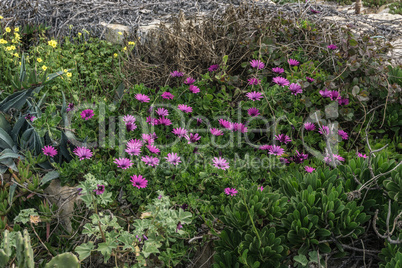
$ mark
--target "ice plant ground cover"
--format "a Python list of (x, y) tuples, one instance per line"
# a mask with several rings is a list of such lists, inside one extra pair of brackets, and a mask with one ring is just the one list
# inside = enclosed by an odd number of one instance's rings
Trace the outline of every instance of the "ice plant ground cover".
[[(288, 43), (280, 49), (268, 50), (271, 45), (279, 46), (285, 33), (278, 30), (277, 43), (269, 40), (267, 45), (251, 39), (249, 58), (242, 59), (242, 72), (231, 73), (228, 56), (224, 55), (204, 68), (204, 72), (198, 76), (180, 69), (167, 71), (166, 78), (170, 83), (151, 88), (140, 84), (131, 85), (124, 74), (137, 39), (118, 47), (90, 37), (86, 33), (61, 40), (48, 39), (42, 34), (31, 47), (25, 47), (20, 28), (0, 26), (0, 69), (2, 76), (0, 83), (0, 229), (1, 233), (0, 260), (10, 266), (21, 261), (18, 244), (7, 251), (7, 237), (14, 240), (19, 230), (28, 229), (35, 256), (32, 261), (41, 268), (59, 253), (68, 252), (76, 255), (82, 267), (207, 267), (329, 267), (341, 262), (348, 266), (370, 263), (382, 267), (396, 267), (402, 260), (401, 233), (402, 146), (401, 67), (378, 69), (385, 59), (374, 57), (373, 41), (366, 48), (363, 40), (333, 38), (330, 43), (316, 42), (321, 54), (316, 55), (302, 49), (288, 50)], [(358, 53), (358, 45), (373, 53), (363, 56)], [(295, 26), (291, 31), (305, 31)], [(203, 252), (215, 253), (202, 257)]]

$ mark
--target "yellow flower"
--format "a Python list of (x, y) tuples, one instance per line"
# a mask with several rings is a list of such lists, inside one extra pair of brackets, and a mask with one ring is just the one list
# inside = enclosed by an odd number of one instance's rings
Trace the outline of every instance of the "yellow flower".
[(124, 46), (123, 51), (126, 51), (127, 49), (127, 47), (125, 47)]
[(15, 27), (14, 30), (14, 32), (19, 32), (19, 27)]
[(123, 33), (122, 32), (118, 32), (119, 35), (123, 35)]
[(19, 57), (19, 54), (18, 53), (14, 53), (15, 58), (16, 57)]
[(1, 17), (0, 15), (0, 20), (3, 19), (2, 15)]
[(44, 64), (42, 67), (43, 72), (44, 70), (45, 72), (47, 68)]
[(119, 56), (117, 55), (119, 54), (115, 53), (112, 55), (116, 58)]
[(135, 45), (135, 42), (131, 41), (129, 41), (128, 44), (131, 45)]
[(67, 75), (67, 77), (72, 77), (72, 73), (69, 72), (65, 75)]
[(0, 39), (0, 44), (7, 44), (7, 41), (3, 39)]
[(11, 33), (11, 29), (8, 27), (7, 26), (5, 30), (7, 30), (5, 31), (9, 33), (10, 31)]
[(15, 39), (20, 39), (20, 35), (16, 32), (14, 33)]
[(83, 34), (79, 32), (78, 35), (79, 36), (81, 36)]
[(63, 72), (67, 73), (69, 71), (66, 69), (64, 69)]
[(51, 41), (48, 41), (48, 44), (54, 48), (56, 48), (57, 44), (57, 41), (53, 40), (49, 40)]
[(21, 65), (21, 62), (19, 62), (19, 65)]
[(37, 62), (40, 62), (38, 63), (42, 62), (42, 59), (41, 58), (37, 58)]

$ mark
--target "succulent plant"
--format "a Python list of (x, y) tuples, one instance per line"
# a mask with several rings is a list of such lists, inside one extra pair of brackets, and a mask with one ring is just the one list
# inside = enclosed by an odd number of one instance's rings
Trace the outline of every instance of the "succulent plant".
[(45, 265), (45, 268), (73, 268), (80, 267), (80, 264), (78, 258), (73, 254), (68, 252), (57, 255), (53, 258), (52, 259), (49, 263)]

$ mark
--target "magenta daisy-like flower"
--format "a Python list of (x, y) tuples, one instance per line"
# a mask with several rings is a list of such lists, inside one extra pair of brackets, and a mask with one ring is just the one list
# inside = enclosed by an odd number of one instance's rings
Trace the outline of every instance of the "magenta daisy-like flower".
[(127, 122), (126, 125), (127, 132), (128, 130), (129, 132), (135, 130), (137, 127), (135, 123), (131, 122)]
[(162, 98), (167, 99), (173, 99), (174, 98), (174, 94), (173, 96), (170, 92), (164, 92), (161, 96)]
[(135, 97), (138, 101), (143, 102), (149, 102), (150, 99), (147, 95), (143, 94), (136, 94)]
[(160, 153), (160, 149), (156, 148), (154, 145), (150, 144), (146, 146), (151, 153), (159, 154)]
[(285, 72), (283, 68), (277, 67), (273, 68), (272, 67), (272, 71), (275, 73), (280, 74)]
[(147, 165), (151, 166), (155, 166), (159, 165), (159, 159), (155, 157), (149, 156), (143, 156), (141, 160), (142, 161)]
[(337, 99), (339, 105), (344, 106), (349, 104), (349, 99), (347, 98), (340, 97), (339, 99), (338, 97), (338, 101)]
[(141, 148), (143, 144), (143, 141), (136, 139), (131, 139), (131, 140), (127, 142), (127, 147), (130, 147)]
[(313, 124), (315, 123), (307, 122), (304, 124), (304, 128), (308, 131), (314, 131), (315, 129), (315, 125)]
[(259, 101), (262, 97), (263, 99), (262, 93), (254, 91), (255, 92), (250, 92), (245, 95), (251, 100), (254, 101), (258, 100), (256, 101)]
[(29, 114), (28, 113), (26, 117), (25, 115), (25, 119), (29, 121), (33, 122), (36, 117), (33, 115)]
[(303, 167), (305, 168), (306, 172), (311, 173), (315, 170), (315, 168), (307, 166)]
[(167, 118), (163, 117), (162, 117), (158, 119), (158, 123), (159, 125), (163, 125), (168, 126), (172, 124), (171, 120)]
[(331, 91), (330, 95), (330, 99), (334, 101), (335, 100), (337, 100), (340, 96), (338, 91)]
[(93, 153), (88, 148), (84, 147), (78, 147), (73, 150), (73, 153), (78, 156), (80, 161), (86, 159), (90, 159), (93, 155)]
[(118, 158), (114, 160), (114, 162), (119, 168), (126, 169), (130, 168), (133, 164), (131, 160), (127, 158)]
[(263, 186), (259, 186), (258, 188), (261, 192), (265, 189), (264, 188)]
[(193, 111), (192, 107), (188, 106), (184, 104), (180, 104), (179, 106), (178, 104), (178, 109), (186, 113), (189, 113)]
[(101, 185), (97, 184), (97, 189), (93, 190), (97, 195), (99, 195), (103, 194), (105, 190), (105, 186), (103, 185)]
[(134, 116), (130, 115), (126, 115), (123, 117), (123, 121), (126, 123), (130, 123), (129, 122), (133, 123), (137, 120), (136, 119)]
[(237, 196), (235, 195), (239, 192), (234, 188), (225, 188), (224, 191), (226, 195), (235, 196)]
[(311, 83), (315, 81), (316, 80), (310, 77), (306, 77), (306, 80)]
[(290, 83), (286, 78), (280, 77), (274, 77), (273, 80), (273, 82), (279, 85), (280, 86), (285, 87), (283, 86), (288, 86)]
[(261, 150), (268, 150), (268, 151), (272, 149), (272, 145), (262, 145), (258, 148)]
[(139, 188), (137, 189), (145, 188), (147, 187), (148, 181), (143, 177), (141, 176), (143, 175), (133, 175), (132, 177), (131, 175), (131, 180), (129, 181), (131, 181), (133, 186)]
[(322, 90), (319, 91), (320, 95), (325, 98), (331, 97), (331, 91), (330, 91), (326, 89), (324, 91)]
[(341, 130), (338, 130), (338, 134), (342, 137), (343, 140), (347, 140), (348, 139), (348, 135), (345, 131)]
[(248, 110), (248, 115), (254, 117), (260, 115), (259, 110), (257, 108), (253, 107), (249, 109)]
[(280, 135), (276, 135), (275, 138), (278, 141), (282, 143), (286, 144), (292, 141), (289, 136), (288, 136), (284, 134), (278, 134)]
[(153, 144), (155, 139), (157, 138), (156, 135), (150, 134), (142, 134), (143, 141), (144, 140), (148, 142), (148, 144)]
[(212, 72), (218, 70), (219, 66), (218, 64), (216, 65), (211, 65), (208, 69), (209, 72)]
[(289, 59), (288, 62), (290, 66), (297, 66), (301, 63), (298, 61), (293, 59)]
[(327, 126), (325, 126), (323, 125), (318, 132), (323, 135), (329, 135), (330, 131), (329, 127)]
[(289, 164), (290, 163), (288, 159), (284, 158), (280, 158), (280, 162), (284, 164)]
[(234, 123), (233, 125), (233, 129), (231, 130), (236, 131), (241, 131), (239, 132), (244, 133), (248, 132), (247, 126), (246, 128), (245, 125), (241, 123)]
[(174, 130), (171, 132), (178, 136), (180, 137), (184, 137), (188, 132), (187, 130), (179, 127), (179, 128), (172, 129)]
[(230, 167), (228, 163), (224, 158), (220, 157), (219, 158), (215, 157), (214, 156), (213, 162), (215, 167), (217, 167), (219, 169), (225, 170), (229, 168)]
[(188, 77), (184, 82), (184, 84), (189, 85), (191, 85), (195, 83), (195, 79), (191, 77)]
[(294, 162), (298, 164), (301, 163), (308, 158), (308, 154), (304, 154), (299, 152), (296, 149), (296, 153), (293, 157), (289, 158)]
[(248, 78), (249, 85), (256, 85), (260, 84), (261, 80), (260, 80), (256, 78), (250, 78), (249, 80)]
[(158, 125), (159, 123), (158, 119), (156, 118), (151, 117), (147, 117), (146, 122), (150, 125)]
[(231, 129), (233, 129), (233, 123), (232, 123), (228, 121), (223, 119), (219, 119), (218, 121), (221, 126), (227, 129), (233, 130)]
[(57, 155), (57, 150), (52, 146), (44, 146), (42, 149), (44, 155), (50, 156), (51, 157), (55, 157), (53, 156)]
[(83, 111), (82, 111), (81, 115), (80, 113), (82, 119), (87, 120), (91, 119), (94, 115), (94, 111), (91, 109), (87, 109)]
[(296, 95), (300, 93), (302, 93), (302, 90), (301, 86), (295, 83), (291, 83), (293, 84), (290, 84), (289, 89), (290, 90), (292, 94)]
[(280, 156), (283, 155), (285, 150), (279, 146), (275, 145), (274, 144), (270, 150), (269, 149), (269, 154)]
[(178, 165), (180, 162), (181, 164), (180, 157), (176, 154), (178, 153), (168, 153), (167, 157), (164, 158), (171, 164), (176, 165)]
[(331, 44), (326, 47), (331, 50), (335, 50), (339, 48), (334, 44)]
[(160, 116), (168, 116), (169, 114), (168, 110), (164, 108), (158, 108), (156, 111), (156, 113)]
[(265, 66), (265, 65), (262, 61), (258, 60), (253, 60), (249, 62), (251, 63), (250, 64), (252, 68), (257, 68), (259, 70), (264, 68)]
[(174, 71), (170, 73), (171, 77), (181, 77), (185, 74), (179, 71)]
[[(335, 154), (333, 154), (333, 158), (338, 161), (340, 161), (340, 162), (345, 160), (344, 158), (339, 155)], [(331, 158), (330, 156), (326, 156), (325, 158), (324, 156), (324, 162), (329, 163), (333, 160)]]
[(210, 131), (212, 135), (217, 136), (222, 136), (224, 133), (220, 130), (215, 128), (211, 128)]
[(187, 134), (183, 137), (186, 137), (184, 138), (188, 140), (188, 144), (194, 143), (201, 139), (201, 138), (198, 133), (192, 134), (194, 133), (190, 133), (188, 134)]
[(74, 109), (74, 103), (69, 103), (66, 109), (66, 112), (68, 112)]
[(195, 94), (199, 93), (200, 91), (200, 90), (197, 86), (191, 85), (189, 87), (189, 91)]
[(366, 159), (367, 157), (367, 155), (365, 154), (359, 153), (358, 151), (357, 155), (359, 158), (363, 158)]
[(125, 153), (126, 151), (129, 155), (133, 155), (137, 156), (140, 155), (141, 151), (141, 148), (140, 147), (128, 146), (127, 147), (125, 150)]

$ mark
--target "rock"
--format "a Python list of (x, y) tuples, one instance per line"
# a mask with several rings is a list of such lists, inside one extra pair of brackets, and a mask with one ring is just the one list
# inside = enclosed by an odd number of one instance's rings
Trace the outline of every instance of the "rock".
[(44, 191), (46, 194), (50, 195), (49, 200), (52, 204), (56, 204), (58, 206), (59, 216), (62, 223), (65, 227), (68, 232), (72, 233), (73, 230), (71, 224), (71, 218), (74, 212), (74, 204), (78, 205), (81, 201), (80, 197), (79, 197), (77, 188), (65, 186), (61, 187), (61, 183), (59, 179), (54, 179), (50, 184)]
[(127, 26), (119, 24), (109, 24), (102, 22), (100, 24), (105, 27), (106, 27), (105, 38), (108, 42), (110, 42), (114, 44), (123, 44), (124, 36), (124, 34), (129, 34), (131, 28)]
[(402, 38), (400, 38), (393, 41), (389, 43), (395, 48), (389, 52), (388, 53), (387, 55), (391, 57), (392, 59), (391, 61), (393, 65), (397, 66), (402, 64)]

